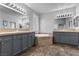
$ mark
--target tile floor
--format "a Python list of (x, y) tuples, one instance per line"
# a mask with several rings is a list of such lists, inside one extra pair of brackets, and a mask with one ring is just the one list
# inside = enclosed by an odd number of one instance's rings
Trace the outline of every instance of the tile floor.
[(26, 51), (19, 56), (79, 56), (79, 49), (73, 46), (66, 45), (60, 44), (52, 44), (52, 39), (49, 37), (40, 37), (38, 40), (38, 45), (35, 47), (34, 47), (31, 49), (27, 51)]

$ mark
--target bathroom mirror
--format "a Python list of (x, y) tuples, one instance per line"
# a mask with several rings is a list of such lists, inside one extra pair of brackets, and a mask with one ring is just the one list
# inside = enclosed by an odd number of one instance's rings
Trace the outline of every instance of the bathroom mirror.
[(30, 23), (29, 16), (25, 15), (27, 16), (24, 16), (18, 20), (18, 23), (19, 29), (27, 29), (25, 30), (30, 29)]

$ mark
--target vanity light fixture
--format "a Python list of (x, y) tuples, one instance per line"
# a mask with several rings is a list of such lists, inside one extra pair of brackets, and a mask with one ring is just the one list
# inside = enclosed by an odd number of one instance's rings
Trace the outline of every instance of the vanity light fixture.
[(20, 8), (15, 9), (19, 11)]
[(20, 11), (20, 8), (17, 8), (18, 11)]
[(22, 8), (20, 11), (23, 13), (23, 12)]
[(26, 14), (25, 10), (24, 12), (23, 9), (20, 8), (19, 9), (17, 5), (10, 3), (3, 3), (3, 4), (12, 9), (16, 9), (14, 10), (17, 11), (23, 14)]
[(20, 13), (21, 11), (21, 9), (19, 8)]
[(9, 4), (10, 7), (14, 5), (10, 3)]
[(10, 4), (10, 7), (13, 7), (13, 4)]
[(17, 9), (17, 6), (12, 7), (15, 9)]
[(5, 3), (5, 5), (9, 5), (11, 3)]

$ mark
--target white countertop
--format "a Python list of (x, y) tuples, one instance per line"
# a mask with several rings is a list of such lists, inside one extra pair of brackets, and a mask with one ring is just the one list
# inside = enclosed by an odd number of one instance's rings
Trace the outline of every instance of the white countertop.
[(63, 30), (55, 30), (52, 32), (79, 32), (79, 29), (65, 29)]
[(53, 35), (49, 34), (35, 34), (36, 37), (51, 37)]
[(1, 31), (0, 36), (7, 35), (17, 34), (24, 33), (28, 33), (33, 31), (14, 31), (12, 32), (2, 32)]

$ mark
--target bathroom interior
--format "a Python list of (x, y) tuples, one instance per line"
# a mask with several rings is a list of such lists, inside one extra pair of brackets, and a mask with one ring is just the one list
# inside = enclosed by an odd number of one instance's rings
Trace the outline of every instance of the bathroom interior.
[(79, 37), (79, 3), (0, 3), (0, 56), (79, 56), (79, 39), (78, 41)]

